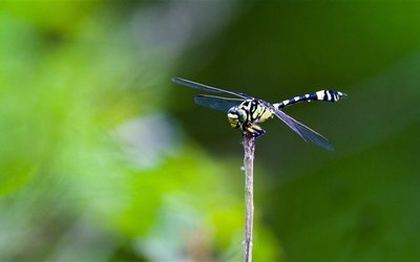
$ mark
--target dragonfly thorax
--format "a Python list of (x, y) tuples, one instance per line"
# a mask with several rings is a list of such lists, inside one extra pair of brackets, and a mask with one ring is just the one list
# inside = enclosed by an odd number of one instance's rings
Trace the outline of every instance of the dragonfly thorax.
[(257, 124), (265, 121), (273, 116), (272, 112), (268, 108), (262, 104), (256, 99), (247, 99), (237, 106), (234, 106), (229, 109), (227, 114), (230, 125), (234, 128), (239, 128), (243, 131), (251, 134), (257, 137), (265, 133), (265, 131), (260, 127)]

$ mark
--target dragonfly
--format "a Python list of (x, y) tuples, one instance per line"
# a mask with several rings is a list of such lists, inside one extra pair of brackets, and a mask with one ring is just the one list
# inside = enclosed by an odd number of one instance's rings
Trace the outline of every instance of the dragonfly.
[[(284, 100), (278, 103), (271, 103), (259, 98), (254, 97), (241, 92), (227, 90), (199, 83), (178, 77), (173, 77), (172, 81), (183, 86), (204, 91), (208, 93), (218, 94), (219, 95), (201, 94), (194, 96), (194, 102), (201, 106), (226, 113), (230, 126), (241, 130), (244, 135), (249, 134), (255, 138), (262, 137), (266, 132), (259, 124), (275, 116), (301, 137), (304, 141), (313, 143), (325, 149), (330, 150), (334, 149), (331, 143), (323, 136), (290, 116), (283, 111), (284, 108), (298, 103), (315, 101), (336, 102), (348, 95), (343, 92), (332, 90), (322, 90)], [(233, 97), (218, 96), (220, 95), (228, 95)]]

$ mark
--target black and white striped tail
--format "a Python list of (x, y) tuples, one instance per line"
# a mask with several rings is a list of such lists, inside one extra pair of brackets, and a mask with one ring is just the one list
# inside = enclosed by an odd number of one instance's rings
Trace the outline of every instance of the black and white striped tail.
[(342, 98), (340, 97), (346, 96), (346, 94), (342, 92), (334, 90), (321, 90), (313, 93), (309, 93), (302, 96), (297, 96), (290, 99), (285, 100), (279, 103), (274, 104), (274, 106), (280, 109), (282, 109), (287, 106), (306, 101), (308, 102), (315, 101), (336, 102)]

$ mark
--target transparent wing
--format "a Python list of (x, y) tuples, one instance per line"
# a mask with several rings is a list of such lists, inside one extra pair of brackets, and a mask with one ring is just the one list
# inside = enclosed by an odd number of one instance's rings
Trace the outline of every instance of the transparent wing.
[(272, 108), (276, 109), (273, 111), (276, 116), (294, 131), (306, 141), (308, 141), (320, 146), (330, 151), (334, 149), (334, 148), (325, 137), (324, 137), (315, 131), (303, 124), (294, 119), (285, 113), (272, 107)]
[(194, 102), (199, 105), (205, 107), (215, 110), (225, 112), (227, 112), (231, 107), (239, 105), (243, 100), (243, 99), (214, 96), (208, 95), (198, 95), (194, 97)]
[(174, 82), (181, 85), (195, 89), (203, 90), (211, 93), (215, 93), (222, 94), (222, 93), (227, 94), (245, 99), (247, 98), (251, 98), (252, 97), (248, 95), (240, 92), (226, 90), (206, 85), (181, 78), (177, 77), (175, 77), (171, 79)]

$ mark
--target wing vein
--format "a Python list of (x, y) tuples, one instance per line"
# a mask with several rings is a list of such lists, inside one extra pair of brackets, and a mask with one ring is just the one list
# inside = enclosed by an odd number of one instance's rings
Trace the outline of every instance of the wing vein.
[(223, 89), (210, 86), (199, 83), (189, 80), (177, 77), (173, 77), (175, 78), (172, 78), (172, 81), (176, 83), (190, 88), (202, 90), (213, 93), (217, 93), (219, 94), (223, 93), (242, 98), (245, 99), (250, 98), (252, 97), (244, 93), (234, 91), (230, 91)]

